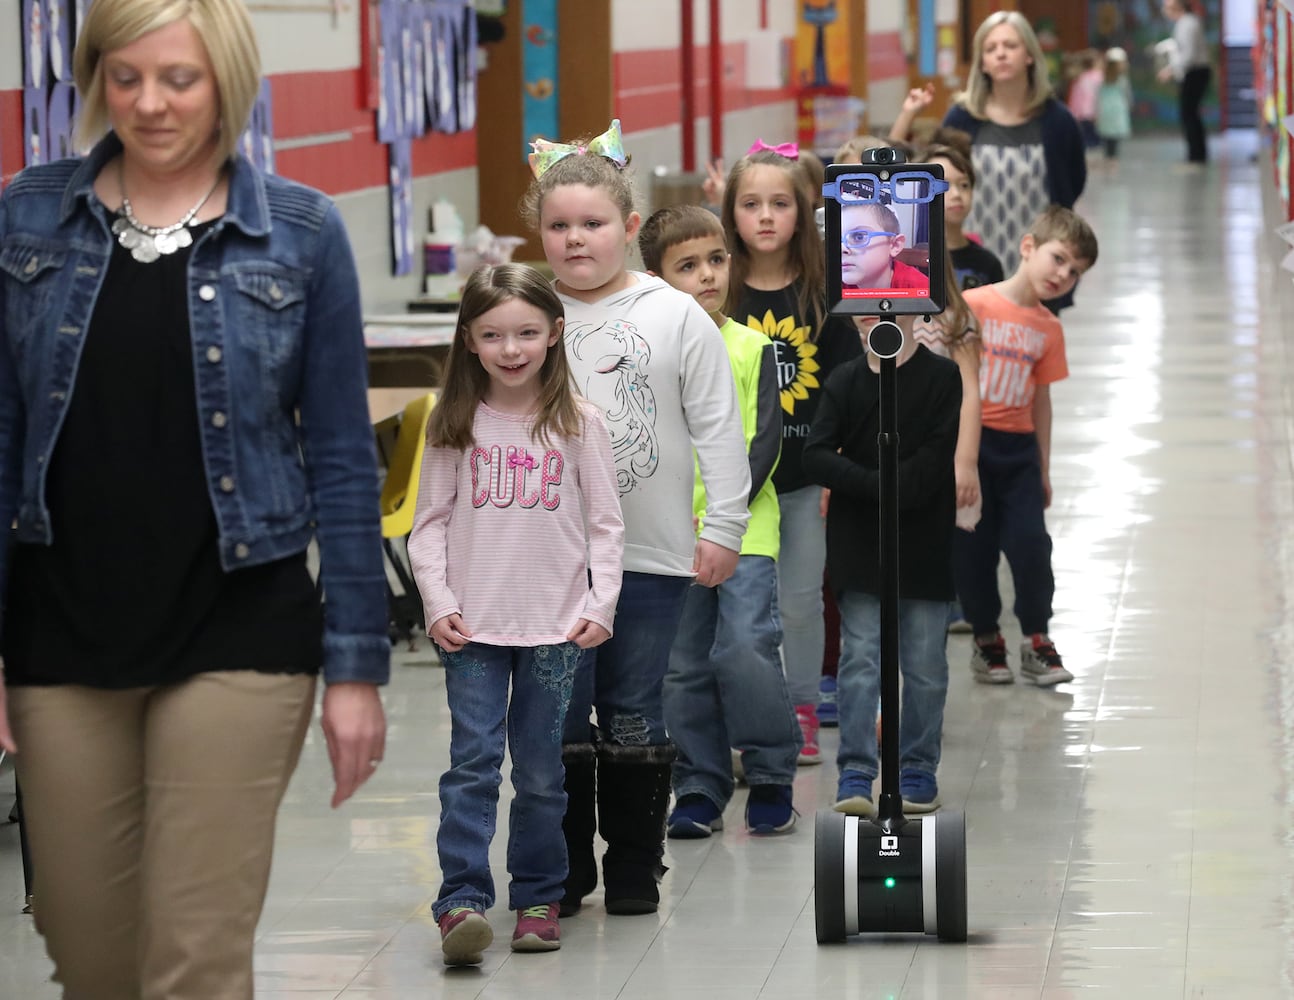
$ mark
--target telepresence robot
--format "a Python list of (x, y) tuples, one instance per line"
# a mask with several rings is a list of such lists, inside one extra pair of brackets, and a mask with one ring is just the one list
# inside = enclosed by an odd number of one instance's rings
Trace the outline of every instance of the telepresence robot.
[[(815, 818), (815, 922), (818, 943), (839, 942), (858, 933), (922, 933), (936, 935), (942, 941), (964, 942), (967, 938), (965, 815), (948, 809), (920, 817), (905, 818), (899, 788), (899, 721), (900, 713), (897, 471), (898, 451), (896, 359), (903, 345), (903, 332), (893, 319), (898, 315), (938, 313), (944, 309), (942, 194), (948, 188), (939, 165), (905, 164), (899, 150), (877, 149), (863, 154), (870, 161), (860, 165), (830, 165), (825, 178), (828, 297), (834, 314), (880, 316), (868, 336), (868, 349), (880, 360), (880, 420), (879, 447), (881, 621), (881, 790), (876, 818), (864, 819), (821, 808)], [(886, 206), (911, 244), (929, 244), (929, 287), (907, 288), (850, 286), (841, 282), (842, 213), (877, 204)]]

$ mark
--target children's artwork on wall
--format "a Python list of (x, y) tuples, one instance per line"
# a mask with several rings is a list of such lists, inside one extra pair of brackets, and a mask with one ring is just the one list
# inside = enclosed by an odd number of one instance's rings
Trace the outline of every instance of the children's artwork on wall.
[(23, 99), (23, 106), (25, 165), (29, 167), (49, 162), (47, 106), (46, 92), (42, 89), (29, 87), (24, 90)]
[(60, 81), (54, 85), (50, 92), (47, 122), (47, 149), (50, 161), (74, 155), (72, 130), (73, 88), (70, 83)]
[(411, 146), (409, 138), (402, 138), (389, 144), (389, 181), (392, 229), (393, 271), (394, 275), (405, 275), (413, 272), (414, 244), (411, 171), (412, 167)]
[(459, 35), (457, 77), (457, 123), (459, 130), (464, 131), (475, 128), (477, 114), (476, 91), (478, 36), (476, 12), (469, 5), (460, 12), (458, 27)]
[(528, 157), (531, 142), (538, 137), (553, 138), (560, 134), (557, 91), (558, 67), (557, 26), (557, 0), (527, 0), (523, 7), (524, 25), (522, 48), (523, 107), (522, 130), (522, 158)]
[(458, 40), (456, 26), (458, 19), (453, 10), (442, 7), (436, 9), (435, 52), (436, 67), (435, 108), (435, 127), (438, 131), (450, 133), (459, 131), (457, 114), (455, 73)]
[(22, 48), (24, 64), (23, 75), (24, 90), (31, 88), (44, 89), (47, 70), (47, 34), (42, 0), (23, 0), (22, 11)]
[(847, 6), (840, 0), (797, 0), (800, 14), (796, 37), (796, 83), (803, 89), (840, 93), (847, 91), (850, 84), (849, 33), (850, 29)]
[(272, 91), (269, 79), (263, 77), (257, 97), (253, 105), (247, 126), (239, 140), (239, 149), (243, 156), (254, 165), (268, 173), (274, 173), (273, 127), (272, 118)]
[(69, 0), (45, 0), (50, 66), (53, 76), (59, 81), (72, 81), (72, 56), (74, 35), (73, 30), (72, 12), (69, 8)]
[(405, 4), (394, 0), (388, 0), (381, 5), (381, 44), (379, 58), (381, 89), (378, 113), (378, 137), (380, 142), (389, 143), (407, 134), (404, 116), (404, 103), (402, 89), (400, 46), (401, 30), (404, 18)]

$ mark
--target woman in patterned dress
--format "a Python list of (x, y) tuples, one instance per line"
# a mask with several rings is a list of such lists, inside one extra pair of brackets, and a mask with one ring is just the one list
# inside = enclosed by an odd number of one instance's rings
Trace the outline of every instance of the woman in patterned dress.
[[(1026, 18), (1016, 11), (1001, 11), (991, 14), (978, 28), (973, 42), (979, 64), (969, 75), (966, 90), (959, 95), (942, 124), (966, 131), (972, 136), (972, 161), (979, 180), (974, 207), (965, 227), (980, 234), (985, 246), (1001, 260), (1006, 274), (1013, 273), (1019, 262), (1019, 242), (1033, 218), (1053, 203), (1071, 209), (1084, 188), (1087, 173), (1083, 139), (1075, 119), (1053, 93), (1040, 43)], [(1071, 303), (1071, 299), (1048, 304), (1055, 310)]]

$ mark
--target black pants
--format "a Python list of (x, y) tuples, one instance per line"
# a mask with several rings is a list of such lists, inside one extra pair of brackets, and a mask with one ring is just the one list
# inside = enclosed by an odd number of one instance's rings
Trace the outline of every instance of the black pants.
[(978, 465), (982, 498), (982, 519), (973, 532), (954, 531), (954, 566), (957, 591), (965, 617), (977, 635), (996, 633), (1002, 608), (997, 576), (1000, 553), (1006, 556), (1014, 582), (1015, 597), (1014, 610), (1023, 634), (1046, 633), (1051, 615), (1055, 584), (1051, 565), (1052, 543), (1045, 526), (1040, 454), (1036, 435), (982, 428)]
[(1105, 138), (1103, 141), (1105, 154), (1108, 159), (1117, 159), (1118, 155), (1120, 139), (1114, 138)]
[(1181, 82), (1179, 90), (1179, 114), (1182, 130), (1188, 147), (1188, 161), (1194, 163), (1203, 163), (1207, 161), (1207, 148), (1203, 120), (1200, 113), (1200, 106), (1211, 77), (1211, 69), (1207, 66), (1189, 69)]

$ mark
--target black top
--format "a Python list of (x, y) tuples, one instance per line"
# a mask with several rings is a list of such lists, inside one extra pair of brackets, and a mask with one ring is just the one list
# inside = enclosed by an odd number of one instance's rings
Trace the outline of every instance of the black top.
[[(322, 609), (303, 554), (225, 574), (220, 566), (217, 525), (204, 472), (186, 294), (187, 248), (144, 265), (116, 245), (89, 325), (69, 407), (50, 460), (46, 488), (53, 538), (51, 546), (15, 545), (8, 589), (3, 655), (9, 684), (75, 684), (111, 689), (175, 683), (204, 671), (246, 669), (275, 673), (316, 673), (322, 661)], [(193, 228), (195, 241), (212, 224)]]
[(786, 493), (813, 484), (803, 470), (802, 455), (825, 380), (840, 365), (862, 353), (858, 331), (848, 319), (829, 316), (820, 331), (813, 331), (809, 318), (799, 315), (796, 283), (777, 290), (767, 291), (744, 287), (738, 290), (731, 316), (738, 321), (767, 335), (773, 342), (776, 353), (778, 381), (782, 410), (782, 449), (773, 479), (777, 493)]
[[(956, 501), (954, 464), (962, 391), (958, 365), (919, 345), (911, 358), (897, 368), (899, 589), (902, 599), (953, 600), (952, 547)], [(827, 570), (834, 592), (853, 590), (879, 595), (879, 377), (862, 357), (843, 366), (827, 382), (804, 454), (805, 469), (813, 479), (832, 490), (827, 522)]]
[(983, 246), (972, 241), (964, 246), (950, 251), (953, 265), (959, 287), (962, 291), (1003, 281), (1005, 277), (1001, 263), (993, 253)]

